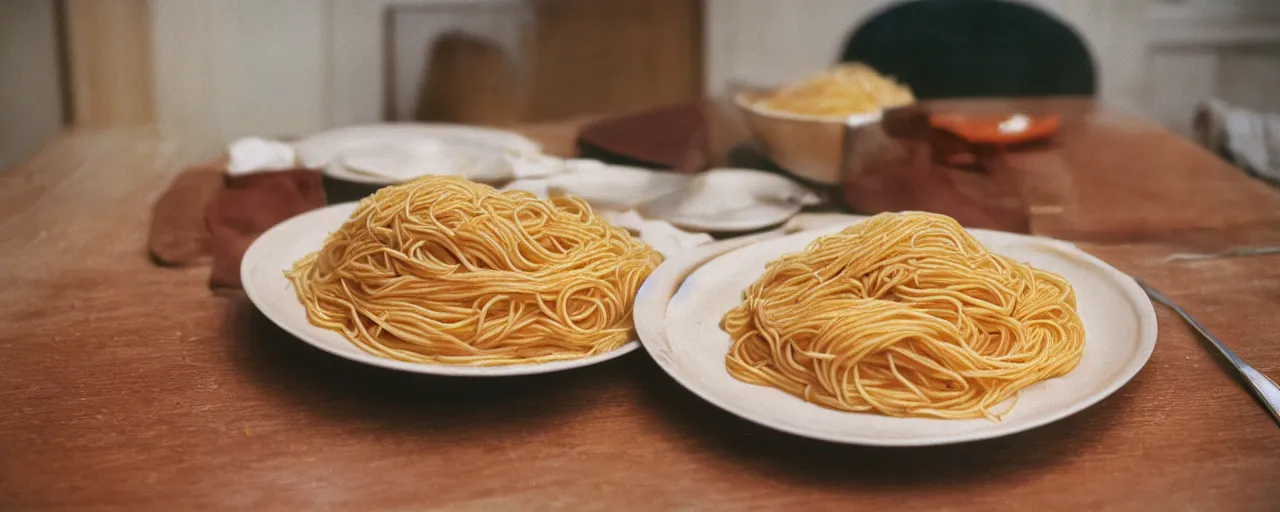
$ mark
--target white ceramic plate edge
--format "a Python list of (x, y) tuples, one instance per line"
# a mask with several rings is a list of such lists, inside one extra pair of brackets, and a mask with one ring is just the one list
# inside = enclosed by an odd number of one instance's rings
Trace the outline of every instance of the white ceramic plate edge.
[[(327, 219), (331, 216), (345, 220), (359, 203), (349, 202), (332, 205), (295, 216), (270, 228), (255, 240), (244, 254), (240, 269), (243, 289), (250, 300), (263, 315), (292, 336), (318, 349), (351, 361), (388, 369), (421, 374), (464, 377), (502, 377), (548, 373), (593, 365), (620, 357), (637, 349), (640, 344), (636, 339), (610, 352), (582, 358), (544, 363), (495, 366), (470, 366), (415, 363), (384, 358), (367, 353), (353, 346), (355, 352), (344, 352), (312, 339), (302, 326), (311, 326), (305, 315), (305, 309), (297, 300), (292, 286), (283, 276), (284, 268), (272, 268), (269, 252), (281, 243), (293, 243), (288, 238), (290, 232), (315, 223), (315, 219)], [(296, 315), (286, 315), (267, 305), (268, 298), (283, 292), (269, 288), (282, 282), (288, 286), (284, 290), (297, 307)], [(340, 222), (321, 231), (311, 229), (321, 241), (340, 226)], [(263, 278), (265, 272), (274, 272), (279, 276), (277, 281)], [(340, 337), (339, 333), (326, 331)]]
[(541, 145), (533, 140), (518, 133), (499, 128), (446, 123), (391, 122), (391, 123), (354, 125), (335, 128), (318, 132), (293, 143), (300, 165), (319, 167), (324, 175), (338, 180), (361, 184), (387, 186), (410, 181), (415, 178), (393, 177), (361, 172), (349, 169), (340, 161), (340, 148), (353, 144), (352, 140), (366, 142), (376, 136), (397, 140), (407, 137), (452, 137), (460, 139), (453, 142), (467, 145), (500, 147), (507, 151), (522, 154), (541, 154)]
[[(1154, 308), (1146, 295), (1131, 277), (1069, 243), (1046, 238), (974, 229), (974, 233), (991, 233), (1030, 240), (1052, 247), (1067, 256), (1081, 259), (1105, 273), (1122, 288), (1125, 296), (1137, 309), (1138, 319), (1139, 350), (1105, 387), (1078, 401), (1035, 420), (1016, 425), (1009, 423), (996, 423), (989, 429), (962, 434), (940, 435), (927, 439), (887, 439), (844, 434), (828, 435), (805, 430), (761, 418), (720, 397), (680, 369), (671, 361), (672, 355), (663, 352), (663, 346), (671, 344), (667, 336), (667, 306), (686, 278), (703, 265), (754, 244), (778, 238), (774, 236), (760, 236), (743, 243), (733, 240), (705, 246), (673, 258), (658, 268), (642, 287), (636, 301), (635, 322), (643, 345), (663, 370), (684, 387), (708, 402), (739, 417), (766, 427), (804, 437), (839, 443), (897, 447), (942, 445), (996, 438), (1040, 427), (1062, 419), (1094, 405), (1125, 385), (1144, 367), (1155, 347), (1157, 330)], [(823, 228), (809, 230), (787, 236), (798, 237), (832, 233), (853, 223), (847, 223)]]
[(815, 204), (820, 199), (811, 188), (787, 176), (755, 169), (739, 168), (714, 168), (703, 173), (698, 179), (708, 180), (738, 180), (742, 182), (756, 182), (776, 188), (790, 187), (800, 201), (793, 203), (780, 202), (768, 203), (763, 199), (756, 198), (757, 203), (744, 208), (756, 211), (755, 217), (739, 218), (722, 211), (704, 215), (681, 215), (678, 211), (667, 213), (663, 202), (681, 197), (686, 191), (680, 190), (652, 199), (641, 205), (637, 209), (682, 229), (693, 231), (726, 233), (754, 231), (780, 225), (799, 214), (807, 204)]
[[(827, 116), (808, 114), (802, 114), (769, 108), (752, 101), (747, 93), (740, 93), (734, 96), (734, 102), (740, 107), (762, 116), (794, 121), (801, 121), (831, 124), (843, 124), (855, 127), (872, 124), (880, 121), (886, 109), (882, 108), (873, 112), (843, 116)], [(898, 106), (889, 108), (898, 108)]]

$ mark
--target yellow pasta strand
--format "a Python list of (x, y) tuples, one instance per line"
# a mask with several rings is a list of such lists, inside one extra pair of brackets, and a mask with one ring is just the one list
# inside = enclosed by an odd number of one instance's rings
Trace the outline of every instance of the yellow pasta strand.
[(543, 201), (522, 190), (502, 192), (456, 177), (429, 176), (402, 185), (384, 188), (362, 201), (350, 219), (328, 237), (322, 249), (299, 260), (287, 274), (314, 325), (340, 332), (368, 353), (402, 361), (468, 365), (526, 364), (577, 358), (613, 351), (633, 338), (632, 307), (637, 288), (662, 260), (658, 252), (595, 215), (583, 200), (566, 196)]
[(743, 302), (724, 316), (722, 326), (733, 340), (725, 361), (728, 372), (742, 382), (775, 387), (814, 403), (842, 411), (870, 412), (899, 417), (999, 418), (990, 410), (1030, 384), (1069, 373), (1079, 363), (1085, 342), (1072, 286), (1061, 277), (990, 252), (951, 218), (927, 212), (884, 213), (837, 233), (817, 239), (802, 252), (787, 255), (769, 264), (764, 274), (746, 290)]
[(802, 80), (781, 88), (773, 94), (761, 100), (758, 105), (769, 109), (806, 115), (823, 116), (844, 116), (875, 113), (887, 108), (902, 106), (914, 102), (914, 96), (909, 88), (877, 73), (874, 69), (860, 63), (847, 63), (815, 74)]

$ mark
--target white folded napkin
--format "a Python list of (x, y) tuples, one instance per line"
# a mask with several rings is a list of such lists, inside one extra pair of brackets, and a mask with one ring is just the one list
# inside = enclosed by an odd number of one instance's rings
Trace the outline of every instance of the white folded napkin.
[(634, 210), (628, 210), (623, 212), (611, 211), (601, 211), (600, 214), (613, 225), (626, 229), (667, 258), (671, 257), (691, 248), (711, 242), (713, 239), (709, 234), (684, 231), (665, 221), (660, 220), (644, 219)]
[(236, 176), (258, 172), (291, 169), (297, 167), (297, 157), (293, 145), (283, 142), (252, 137), (237, 139), (228, 146), (228, 161), (226, 169), (227, 175)]
[(1202, 144), (1232, 161), (1246, 170), (1271, 181), (1280, 183), (1280, 114), (1261, 112), (1234, 106), (1220, 100), (1212, 99), (1200, 107), (1196, 117), (1197, 137)]

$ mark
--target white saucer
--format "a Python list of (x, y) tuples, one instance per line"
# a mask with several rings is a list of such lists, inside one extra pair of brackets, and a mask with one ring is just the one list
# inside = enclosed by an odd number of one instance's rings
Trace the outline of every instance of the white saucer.
[(679, 189), (651, 200), (636, 208), (644, 217), (664, 220), (675, 226), (692, 231), (728, 233), (753, 231), (779, 225), (798, 214), (804, 207), (820, 203), (820, 197), (803, 185), (782, 175), (753, 169), (719, 168), (694, 175), (688, 184)]
[(416, 148), (413, 143), (394, 143), (385, 145), (372, 145), (355, 148), (340, 155), (326, 166), (323, 172), (330, 177), (347, 181), (378, 185), (391, 185), (403, 183), (427, 175), (457, 175), (479, 183), (496, 183), (511, 180), (515, 173), (502, 148), (464, 143), (436, 144), (441, 146), (427, 152)]
[(597, 364), (626, 354), (638, 348), (639, 343), (634, 340), (611, 352), (578, 359), (532, 364), (493, 366), (462, 366), (405, 362), (372, 355), (355, 346), (340, 333), (314, 326), (307, 320), (305, 308), (299, 301), (291, 284), (284, 274), (296, 260), (320, 248), (328, 234), (338, 229), (357, 207), (357, 202), (339, 204), (298, 215), (275, 226), (256, 239), (246, 252), (241, 264), (241, 276), (244, 289), (251, 301), (266, 317), (286, 331), (314, 347), (349, 360), (379, 367), (415, 373), (450, 376), (491, 377), (548, 373)]
[(642, 286), (635, 305), (635, 321), (643, 344), (659, 365), (679, 383), (711, 403), (750, 421), (796, 435), (842, 443), (889, 446), (917, 446), (956, 443), (1009, 435), (1056, 421), (1097, 403), (1124, 385), (1145, 365), (1156, 343), (1156, 320), (1152, 304), (1131, 278), (1070, 244), (1043, 238), (980, 230), (970, 231), (993, 251), (1062, 275), (1073, 285), (1087, 334), (1082, 362), (1070, 374), (1026, 387), (1015, 407), (999, 423), (984, 419), (960, 420), (891, 417), (874, 414), (842, 412), (818, 406), (774, 388), (742, 383), (729, 375), (723, 362), (731, 340), (718, 326), (725, 312), (740, 303), (743, 290), (763, 273), (765, 264), (787, 253), (802, 251), (810, 241), (848, 226), (849, 221), (833, 226), (741, 246), (741, 240), (730, 240), (697, 248), (665, 261)]
[[(324, 169), (325, 174), (336, 179), (376, 185), (393, 185), (434, 172), (430, 169), (443, 165), (452, 168), (438, 173), (463, 175), (474, 181), (489, 182), (513, 178), (513, 171), (503, 157), (507, 155), (538, 155), (542, 149), (539, 144), (516, 133), (492, 128), (440, 123), (391, 123), (343, 127), (315, 134), (293, 143), (299, 164), (307, 168)], [(448, 151), (433, 157), (418, 149), (425, 145), (443, 145)]]

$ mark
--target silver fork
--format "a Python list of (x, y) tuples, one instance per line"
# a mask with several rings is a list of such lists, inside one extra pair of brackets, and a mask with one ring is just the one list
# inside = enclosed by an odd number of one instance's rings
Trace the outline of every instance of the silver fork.
[(1248, 364), (1216, 338), (1201, 324), (1192, 316), (1161, 293), (1142, 280), (1135, 278), (1136, 281), (1152, 299), (1172, 309), (1184, 319), (1189, 325), (1215, 348), (1235, 369), (1245, 380), (1248, 386), (1261, 402), (1276, 423), (1280, 426), (1280, 386)]
[(1214, 253), (1178, 253), (1167, 256), (1161, 260), (1165, 263), (1179, 261), (1195, 261), (1260, 255), (1275, 254), (1280, 254), (1280, 246), (1259, 246), (1257, 247), (1238, 247)]

